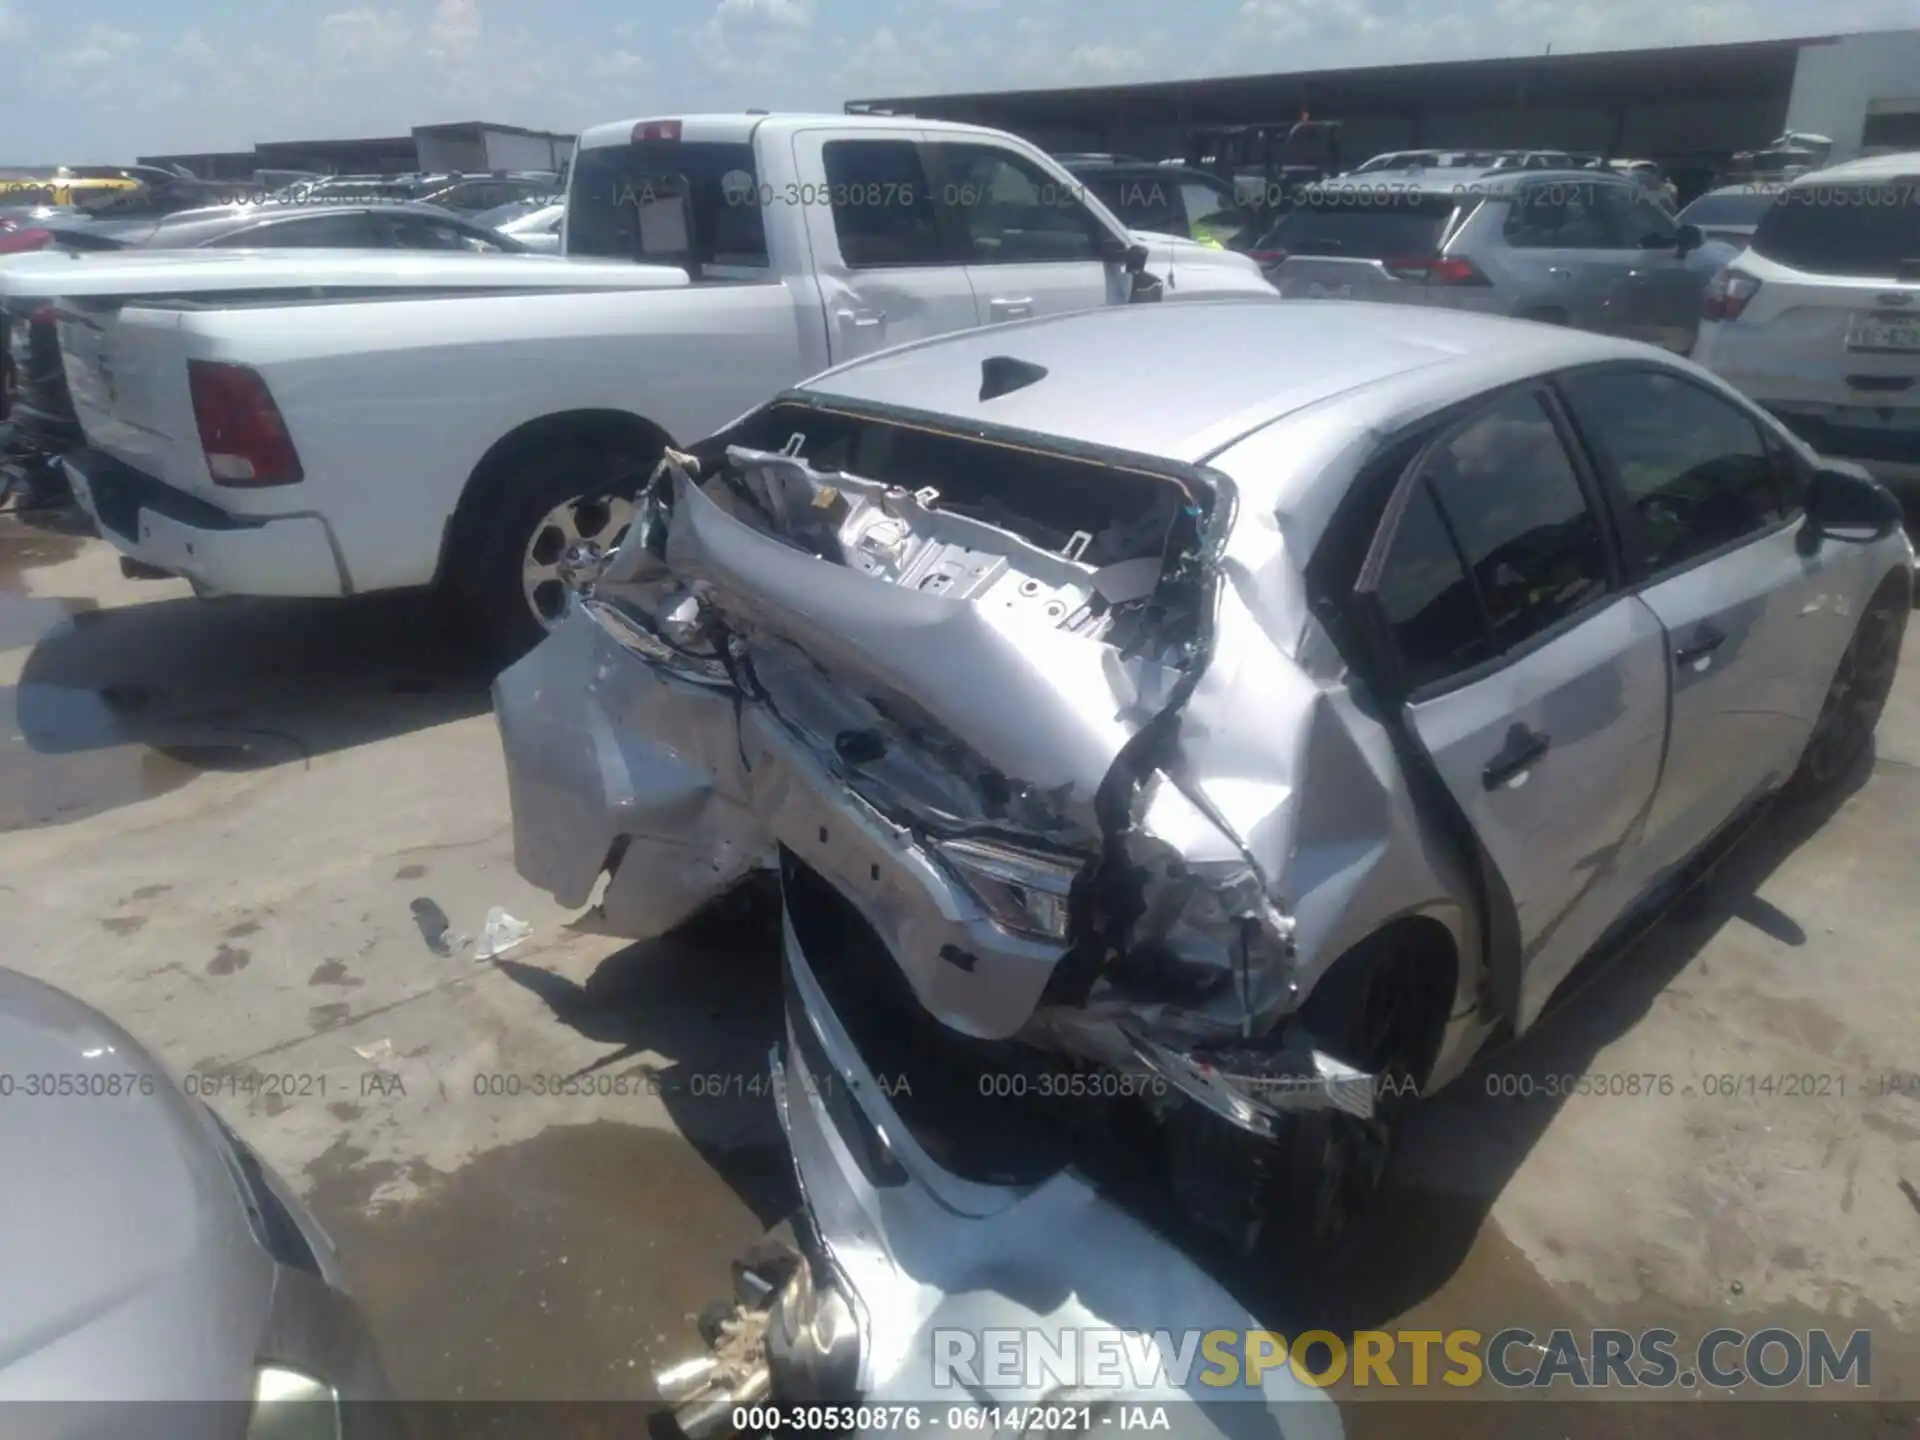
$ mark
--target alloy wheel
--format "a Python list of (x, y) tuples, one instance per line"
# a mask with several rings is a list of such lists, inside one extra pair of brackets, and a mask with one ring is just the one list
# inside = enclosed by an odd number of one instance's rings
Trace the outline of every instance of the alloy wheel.
[(534, 528), (523, 555), (522, 587), (530, 610), (543, 628), (551, 630), (565, 615), (570, 594), (590, 593), (607, 562), (625, 536), (635, 515), (634, 501), (624, 496), (573, 497), (555, 506)]

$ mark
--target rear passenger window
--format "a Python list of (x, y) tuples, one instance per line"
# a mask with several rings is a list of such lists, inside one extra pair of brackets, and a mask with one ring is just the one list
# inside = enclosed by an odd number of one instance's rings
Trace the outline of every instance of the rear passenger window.
[(1569, 180), (1557, 182), (1543, 182), (1522, 187), (1511, 201), (1502, 234), (1509, 245), (1516, 248), (1608, 249), (1628, 247), (1615, 234), (1602, 212), (1599, 188), (1588, 182)]
[(908, 141), (829, 141), (824, 147), (824, 169), (829, 188), (833, 220), (842, 257), (851, 268), (867, 268), (941, 264), (944, 260), (931, 187), (925, 175), (918, 146)]
[(1685, 378), (1653, 371), (1624, 370), (1572, 375), (1562, 382), (1588, 444), (1618, 476), (1640, 544), (1642, 569), (1652, 572), (1677, 565), (1763, 530), (1784, 517), (1793, 501), (1779, 480), (1780, 458), (1765, 442), (1759, 425), (1735, 406)]
[(1494, 655), (1491, 638), (1469, 578), (1425, 479), (1416, 483), (1401, 514), (1393, 545), (1376, 584), (1376, 596), (1393, 634), (1409, 688), (1416, 688), (1475, 666)]
[(1606, 555), (1601, 530), (1554, 425), (1537, 395), (1525, 393), (1507, 397), (1450, 434), (1428, 456), (1375, 584), (1412, 687), (1429, 684), (1517, 646), (1598, 598), (1608, 590)]

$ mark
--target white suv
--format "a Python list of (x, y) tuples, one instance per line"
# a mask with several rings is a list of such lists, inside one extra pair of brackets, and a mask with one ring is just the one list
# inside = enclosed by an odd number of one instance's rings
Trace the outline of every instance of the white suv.
[(1855, 161), (1805, 175), (1787, 185), (1757, 227), (1750, 246), (1709, 285), (1692, 358), (1722, 375), (1826, 455), (1858, 461), (1887, 484), (1920, 494), (1920, 151)]

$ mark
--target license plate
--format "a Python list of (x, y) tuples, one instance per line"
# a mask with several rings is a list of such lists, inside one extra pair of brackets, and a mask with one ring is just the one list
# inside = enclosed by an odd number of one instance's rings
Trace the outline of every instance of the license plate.
[(1349, 299), (1352, 295), (1352, 286), (1344, 284), (1330, 286), (1315, 282), (1310, 284), (1308, 292), (1309, 298), (1322, 298)]
[(1920, 352), (1920, 316), (1885, 317), (1870, 315), (1856, 315), (1851, 323), (1847, 338), (1847, 348), (1857, 351)]

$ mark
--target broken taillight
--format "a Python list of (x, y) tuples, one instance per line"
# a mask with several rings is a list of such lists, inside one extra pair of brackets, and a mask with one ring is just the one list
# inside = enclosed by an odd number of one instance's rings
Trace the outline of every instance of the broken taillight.
[(1729, 268), (1719, 272), (1709, 283), (1703, 294), (1702, 305), (1702, 320), (1720, 322), (1737, 320), (1761, 287), (1761, 281), (1737, 269)]
[(197, 426), (211, 477), (216, 484), (227, 486), (270, 486), (296, 483), (304, 479), (301, 465), (281, 415), (261, 375), (247, 366), (193, 359), (188, 362), (190, 392)]

